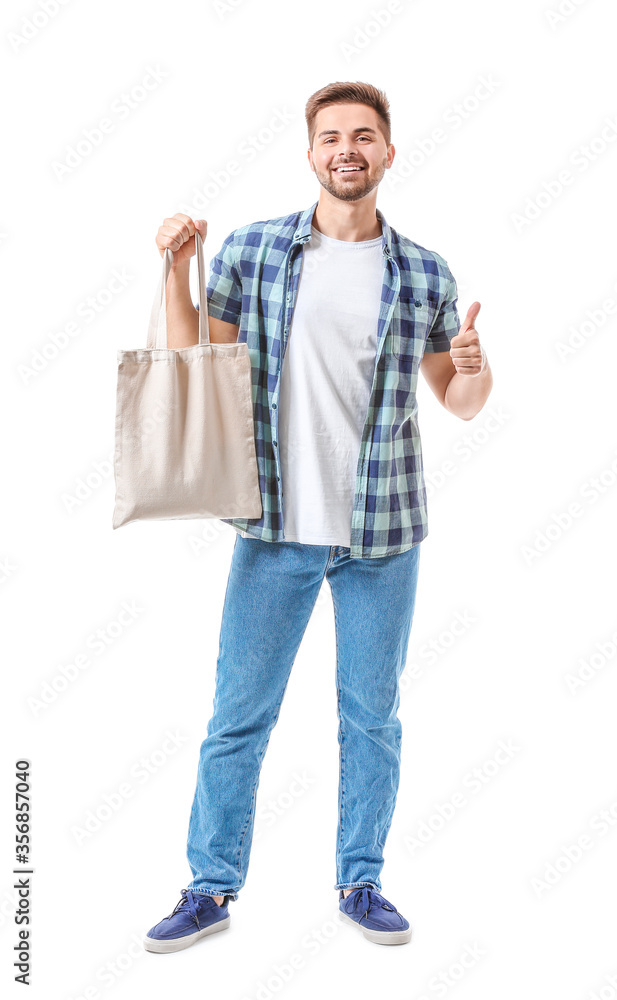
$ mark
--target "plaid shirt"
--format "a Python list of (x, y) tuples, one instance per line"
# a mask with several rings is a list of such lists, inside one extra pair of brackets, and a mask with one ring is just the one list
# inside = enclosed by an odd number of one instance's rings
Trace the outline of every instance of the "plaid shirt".
[[(357, 466), (350, 539), (350, 557), (381, 557), (409, 550), (427, 535), (427, 505), (416, 397), (419, 366), (424, 352), (448, 351), (460, 327), (456, 282), (444, 258), (396, 232), (377, 209), (382, 228), (384, 271), (378, 322), (377, 347), (370, 398), (362, 434)], [(311, 238), (311, 223), (317, 202), (307, 210), (243, 226), (229, 233), (211, 264), (207, 290), (208, 314), (239, 327), (238, 341), (246, 341), (251, 361), (255, 442), (263, 510), (260, 519), (221, 519), (239, 532), (267, 541), (284, 541), (280, 454), (278, 446), (278, 409), (281, 371), (299, 284), (304, 244)]]

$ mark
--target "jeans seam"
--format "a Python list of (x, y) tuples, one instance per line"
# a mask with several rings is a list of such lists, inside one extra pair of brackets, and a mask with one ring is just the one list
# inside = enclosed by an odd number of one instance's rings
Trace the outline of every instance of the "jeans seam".
[(244, 842), (245, 837), (248, 830), (256, 801), (256, 794), (264, 755), (268, 745), (270, 735), (273, 727), (271, 727), (268, 732), (265, 742), (259, 757), (257, 770), (253, 788), (252, 795), (239, 846), (238, 851), (237, 870), (240, 883), (243, 884), (244, 880), (242, 874), (241, 861)]
[(341, 847), (343, 835), (344, 797), (344, 775), (345, 771), (344, 764), (344, 743), (345, 737), (344, 732), (343, 719), (341, 708), (339, 674), (340, 661), (339, 640), (339, 632), (337, 606), (333, 590), (332, 595), (335, 624), (336, 676), (337, 698), (337, 704), (339, 720), (340, 744), (339, 778), (340, 786), (339, 818), (339, 840), (337, 846), (337, 876), (340, 876), (340, 865)]
[(256, 802), (256, 795), (264, 756), (267, 749), (271, 734), (278, 720), (288, 682), (291, 673), (291, 669), (281, 695), (276, 712), (276, 714), (268, 730), (267, 736), (259, 758), (259, 763), (253, 788), (253, 792), (248, 814), (240, 842), (237, 865), (240, 882), (244, 883), (241, 866), (242, 851), (246, 834), (248, 830)]

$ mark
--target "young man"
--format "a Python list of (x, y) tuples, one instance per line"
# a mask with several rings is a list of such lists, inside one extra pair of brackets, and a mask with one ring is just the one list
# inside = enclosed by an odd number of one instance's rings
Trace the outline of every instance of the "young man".
[[(383, 851), (395, 807), (400, 765), (399, 677), (404, 669), (415, 601), (420, 545), (428, 531), (416, 397), (419, 369), (446, 410), (466, 421), (479, 413), (492, 388), (492, 376), (473, 324), (481, 304), (474, 301), (461, 327), (457, 314), (457, 285), (445, 259), (396, 232), (376, 207), (377, 187), (394, 160), (386, 95), (366, 83), (335, 83), (315, 93), (307, 102), (308, 160), (321, 186), (319, 201), (307, 210), (234, 229), (213, 261), (207, 293), (211, 341), (247, 341), (252, 363), (255, 433), (263, 513), (259, 519), (226, 519), (237, 531), (224, 604), (213, 713), (201, 748), (196, 789), (189, 824), (187, 854), (193, 878), (172, 913), (149, 930), (144, 947), (157, 952), (177, 951), (230, 924), (228, 900), (236, 900), (248, 868), (261, 763), (279, 713), (288, 677), (325, 576), (331, 586), (336, 625), (340, 763), (336, 871), (340, 916), (372, 941), (388, 945), (410, 941), (410, 924), (380, 892)], [(160, 253), (170, 246), (175, 258), (168, 286), (168, 328), (171, 347), (198, 343), (197, 314), (189, 293), (188, 273), (196, 228), (204, 235), (206, 225), (179, 214), (165, 221), (156, 238)]]

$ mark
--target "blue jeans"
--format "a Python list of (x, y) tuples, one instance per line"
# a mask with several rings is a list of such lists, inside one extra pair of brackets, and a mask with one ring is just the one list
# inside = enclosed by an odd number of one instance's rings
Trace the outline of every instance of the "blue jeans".
[(349, 547), (266, 541), (236, 536), (223, 609), (212, 716), (200, 749), (196, 789), (189, 822), (187, 855), (193, 878), (187, 888), (204, 894), (237, 896), (247, 874), (261, 764), (279, 714), (289, 675), (325, 576), (331, 588), (335, 616), (340, 765), (335, 889), (369, 885), (379, 891), (384, 849), (398, 792), (402, 727), (397, 715), (399, 703), (399, 679), (405, 665), (415, 601), (420, 544), (391, 556), (351, 559)]

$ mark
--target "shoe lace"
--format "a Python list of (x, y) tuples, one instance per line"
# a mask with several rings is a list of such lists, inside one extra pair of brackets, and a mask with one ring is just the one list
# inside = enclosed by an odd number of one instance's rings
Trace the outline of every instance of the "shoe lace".
[(372, 907), (380, 907), (393, 912), (398, 912), (396, 907), (375, 890), (369, 887), (363, 886), (360, 892), (355, 892), (352, 907), (354, 911), (359, 907), (362, 912), (362, 916), (360, 920), (367, 916)]
[(191, 890), (183, 889), (181, 891), (181, 898), (170, 915), (170, 919), (182, 907), (187, 906), (191, 916), (199, 928), (199, 923), (195, 898), (194, 894)]

